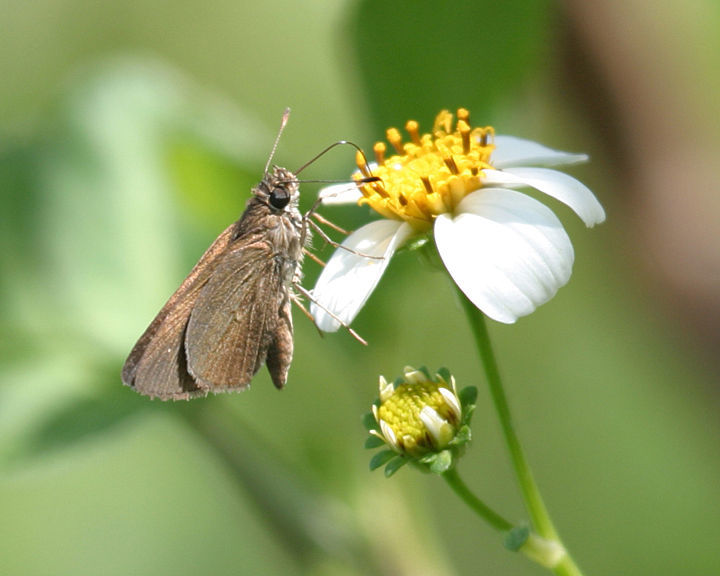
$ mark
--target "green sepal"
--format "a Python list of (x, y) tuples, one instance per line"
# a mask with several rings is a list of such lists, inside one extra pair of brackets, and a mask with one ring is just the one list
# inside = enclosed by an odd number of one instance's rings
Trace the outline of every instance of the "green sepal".
[(428, 381), (433, 381), (433, 379), (429, 371), (426, 366), (421, 366), (415, 370), (419, 371), (426, 377)]
[(471, 404), (462, 408), (462, 417), (461, 424), (465, 425), (469, 425), (476, 406), (475, 404)]
[(469, 425), (476, 406), (477, 394), (477, 388), (470, 386), (462, 389), (458, 395), (461, 404), (462, 412), (462, 416), (461, 425)]
[(469, 442), (470, 442), (472, 434), (469, 426), (463, 424), (457, 432), (455, 436), (450, 442), (449, 444), (453, 446), (461, 446)]
[(429, 235), (420, 237), (409, 249), (418, 250), (416, 251), (423, 262), (435, 270), (444, 271), (445, 269), (443, 262), (438, 252), (435, 242), (429, 242)]
[(381, 438), (377, 436), (371, 435), (366, 440), (364, 446), (367, 449), (374, 449), (386, 445), (385, 441), (381, 439)]
[(450, 371), (446, 367), (442, 367), (438, 369), (436, 373), (445, 383), (450, 384), (450, 383), (452, 379), (452, 375)]
[(404, 244), (397, 252), (410, 251), (417, 250), (429, 242), (430, 236), (426, 234), (426, 235), (417, 236), (412, 239)]
[(523, 546), (530, 536), (530, 528), (526, 524), (512, 528), (506, 535), (504, 541), (504, 545), (508, 550), (517, 551)]
[(390, 477), (398, 471), (401, 467), (405, 465), (408, 461), (407, 459), (395, 454), (396, 458), (390, 460), (384, 470), (384, 474), (386, 478)]
[(420, 462), (424, 463), (432, 473), (441, 474), (445, 472), (451, 468), (453, 463), (453, 458), (450, 450), (443, 450), (440, 452), (431, 454), (420, 459)]
[(378, 425), (372, 412), (367, 412), (362, 417), (362, 423), (367, 431), (373, 430), (378, 428)]
[(458, 395), (463, 411), (471, 406), (475, 405), (477, 398), (477, 388), (473, 386), (468, 386), (459, 391)]
[(387, 449), (377, 453), (371, 458), (369, 466), (371, 471), (381, 467), (397, 456), (397, 453), (391, 450)]

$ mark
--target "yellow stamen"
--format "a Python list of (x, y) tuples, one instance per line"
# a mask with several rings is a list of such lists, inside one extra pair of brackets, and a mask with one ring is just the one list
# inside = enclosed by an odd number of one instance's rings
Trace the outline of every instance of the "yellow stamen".
[(402, 143), (402, 137), (399, 131), (395, 128), (389, 128), (386, 133), (387, 139), (390, 143), (395, 149), (398, 154), (404, 154), (404, 149)]
[(448, 168), (452, 174), (457, 175), (459, 172), (457, 166), (454, 161), (451, 155), (447, 157), (443, 158), (443, 160), (445, 164)]
[(417, 145), (421, 145), (421, 142), (419, 132), (419, 123), (413, 120), (409, 120), (406, 124), (406, 130), (410, 136), (413, 143)]
[(430, 407), (444, 420), (453, 432), (449, 434), (448, 441), (454, 434), (454, 427), (458, 425), (458, 417), (439, 390), (440, 384), (430, 381), (418, 383), (404, 383), (397, 385), (394, 389), (381, 404), (377, 410), (376, 418), (383, 421), (394, 432), (398, 450), (413, 455), (419, 455), (444, 446), (435, 446), (435, 441), (420, 418), (420, 413), (424, 407)]
[(387, 148), (385, 144), (381, 142), (377, 142), (373, 148), (378, 166), (383, 166), (385, 163), (385, 153)]
[[(373, 148), (378, 166), (372, 173), (381, 180), (360, 185), (363, 196), (360, 203), (367, 203), (384, 217), (407, 221), (419, 232), (430, 229), (435, 218), (440, 214), (453, 211), (464, 196), (482, 187), (482, 169), (491, 168), (490, 157), (494, 148), (491, 138), (494, 133), (492, 127), (472, 128), (469, 121), (469, 112), (462, 108), (457, 111), (457, 120), (453, 131), (453, 115), (448, 111), (441, 111), (435, 119), (432, 134), (420, 134), (418, 123), (412, 119), (405, 125), (410, 138), (406, 144), (397, 128), (387, 129), (387, 139), (397, 154), (386, 157), (387, 146), (380, 141)], [(365, 176), (369, 176), (368, 169), (363, 160), (358, 160), (359, 171)]]
[(433, 134), (441, 131), (447, 133), (451, 132), (452, 120), (453, 118), (452, 113), (447, 110), (442, 110), (438, 115), (435, 120), (433, 130)]
[(470, 151), (470, 127), (466, 122), (462, 120), (458, 120), (457, 129), (461, 136), (463, 145), (463, 153), (467, 155)]

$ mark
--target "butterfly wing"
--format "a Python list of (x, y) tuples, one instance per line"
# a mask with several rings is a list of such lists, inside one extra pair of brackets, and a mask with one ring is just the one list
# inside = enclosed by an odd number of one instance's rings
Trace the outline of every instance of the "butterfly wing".
[(203, 288), (226, 253), (236, 234), (238, 223), (236, 222), (223, 231), (204, 254), (181, 285), (170, 298), (138, 341), (128, 357), (122, 371), (123, 383), (146, 395), (163, 399), (186, 399), (207, 394), (208, 388), (195, 381), (188, 371), (184, 345), (186, 329), (191, 313)]
[(271, 352), (269, 368), (276, 386), (283, 387), (292, 356), (292, 326), (288, 288), (285, 284), (287, 260), (278, 256), (271, 243), (259, 236), (225, 254), (199, 295), (191, 312), (185, 336), (185, 348), (188, 361), (188, 370), (199, 385), (214, 392), (245, 389)]

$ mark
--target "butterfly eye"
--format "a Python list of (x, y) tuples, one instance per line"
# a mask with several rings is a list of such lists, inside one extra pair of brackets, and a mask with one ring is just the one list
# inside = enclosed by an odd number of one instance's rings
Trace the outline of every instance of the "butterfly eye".
[(274, 187), (269, 196), (269, 202), (272, 207), (279, 210), (286, 207), (290, 200), (290, 195), (289, 191), (284, 188), (280, 187)]

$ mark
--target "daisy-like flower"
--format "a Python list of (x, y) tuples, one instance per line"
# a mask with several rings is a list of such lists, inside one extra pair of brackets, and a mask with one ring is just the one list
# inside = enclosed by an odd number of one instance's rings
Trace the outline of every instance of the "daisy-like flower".
[(313, 290), (312, 314), (321, 330), (336, 331), (342, 322), (349, 325), (377, 285), (393, 254), (411, 239), (423, 235), (433, 237), (442, 262), (458, 287), (476, 307), (498, 322), (512, 323), (551, 299), (570, 278), (574, 256), (573, 246), (559, 219), (544, 204), (514, 189), (529, 186), (568, 205), (589, 228), (605, 220), (604, 210), (591, 191), (574, 177), (546, 167), (587, 161), (587, 155), (556, 151), (534, 142), (510, 136), (495, 135), (492, 128), (471, 128), (467, 109), (459, 109), (453, 130), (453, 115), (445, 110), (437, 116), (432, 134), (420, 134), (418, 122), (410, 121), (405, 126), (411, 140), (404, 142), (398, 129), (388, 129), (387, 138), (397, 154), (386, 158), (386, 145), (380, 141), (374, 147), (376, 162), (368, 165), (359, 153), (356, 180), (375, 175), (376, 179), (365, 181), (352, 190), (330, 187), (320, 192), (325, 204), (356, 201), (369, 205), (384, 218), (365, 225), (346, 238), (325, 266)]
[(464, 388), (462, 395), (458, 395), (454, 377), (445, 369), (441, 369), (433, 378), (424, 367), (417, 369), (406, 367), (403, 376), (391, 384), (381, 375), (379, 381), (379, 400), (372, 406), (372, 415), (368, 415), (366, 424), (371, 437), (365, 446), (369, 448), (388, 446), (386, 450), (377, 454), (371, 462), (371, 468), (375, 469), (387, 463), (386, 474), (390, 475), (405, 463), (412, 461), (426, 467), (435, 472), (443, 472), (451, 466), (454, 458), (460, 455), (461, 449), (470, 439), (469, 421), (473, 410), (476, 393), (474, 388)]

